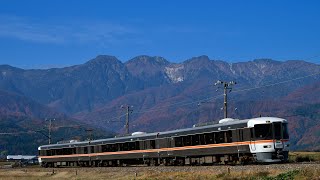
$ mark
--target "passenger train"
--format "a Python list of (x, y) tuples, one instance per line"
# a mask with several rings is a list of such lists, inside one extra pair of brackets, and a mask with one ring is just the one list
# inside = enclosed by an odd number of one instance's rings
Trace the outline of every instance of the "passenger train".
[(160, 165), (206, 165), (218, 163), (223, 164), (231, 164), (255, 162), (262, 163), (273, 163), (284, 162), (288, 160), (289, 142), (289, 138), (287, 126), (287, 120), (281, 118), (271, 117), (261, 117), (242, 120), (228, 118), (220, 120), (217, 124), (207, 124), (190, 128), (161, 132), (150, 133), (138, 132), (134, 133), (128, 136), (78, 142), (72, 142), (61, 144), (44, 145), (39, 147), (39, 163), (44, 167), (83, 166), (122, 166), (142, 164), (155, 166)]

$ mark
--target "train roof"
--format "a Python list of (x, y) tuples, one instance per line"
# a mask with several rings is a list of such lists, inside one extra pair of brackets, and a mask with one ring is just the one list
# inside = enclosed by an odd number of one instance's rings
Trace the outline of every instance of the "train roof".
[(141, 140), (170, 137), (180, 136), (200, 133), (216, 131), (220, 131), (238, 128), (251, 127), (249, 124), (261, 124), (267, 121), (272, 122), (282, 121), (280, 122), (287, 121), (281, 118), (271, 117), (258, 117), (260, 118), (246, 119), (242, 120), (236, 119), (232, 119), (228, 118), (229, 121), (214, 124), (195, 127), (182, 129), (178, 129), (169, 131), (159, 132), (148, 133), (136, 135), (125, 136), (121, 137), (117, 137), (87, 141), (73, 142), (61, 144), (57, 144), (45, 145), (39, 147), (39, 149), (57, 148), (66, 147), (76, 147), (89, 144), (91, 145), (104, 144), (122, 142), (127, 142)]

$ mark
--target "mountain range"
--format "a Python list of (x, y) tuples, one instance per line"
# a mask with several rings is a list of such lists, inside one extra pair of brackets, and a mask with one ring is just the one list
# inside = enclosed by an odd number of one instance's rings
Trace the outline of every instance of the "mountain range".
[(6, 65), (0, 65), (0, 112), (1, 122), (13, 122), (0, 127), (14, 127), (20, 123), (11, 119), (25, 117), (31, 124), (41, 121), (46, 117), (54, 117), (67, 126), (75, 124), (101, 129), (107, 132), (106, 134), (124, 132), (124, 111), (120, 106), (127, 105), (132, 106), (133, 111), (130, 117), (130, 130), (151, 132), (190, 127), (194, 124), (215, 121), (224, 118), (221, 109), (223, 104), (222, 87), (213, 85), (217, 80), (237, 82), (228, 95), (230, 117), (241, 119), (262, 116), (274, 116), (288, 118), (292, 144), (292, 149), (303, 149), (316, 150), (320, 148), (320, 130), (319, 113), (320, 99), (318, 95), (320, 91), (320, 65), (299, 60), (277, 61), (270, 59), (258, 59), (246, 62), (230, 63), (219, 60), (211, 60), (206, 56), (193, 57), (180, 63), (172, 63), (162, 57), (138, 56), (123, 63), (114, 56), (100, 55), (95, 58), (83, 64), (63, 68), (41, 69), (22, 69)]

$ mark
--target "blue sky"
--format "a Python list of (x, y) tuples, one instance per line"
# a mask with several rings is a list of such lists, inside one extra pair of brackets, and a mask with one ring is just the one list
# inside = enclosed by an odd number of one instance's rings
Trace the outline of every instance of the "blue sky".
[(320, 46), (320, 1), (270, 0), (266, 1), (250, 0), (241, 1), (237, 0), (224, 1), (142, 0), (121, 0), (109, 1), (97, 0), (93, 1), (69, 0), (30, 0), (26, 1), (18, 0), (0, 0), (0, 64), (6, 64), (26, 68), (41, 68), (70, 65), (83, 63), (101, 54), (114, 55), (122, 61), (126, 61), (139, 55), (161, 56), (173, 62), (179, 62), (195, 56), (207, 55), (212, 59), (218, 59), (230, 62), (246, 61), (258, 58), (270, 58), (278, 60), (299, 59), (306, 59), (311, 62), (320, 62)]

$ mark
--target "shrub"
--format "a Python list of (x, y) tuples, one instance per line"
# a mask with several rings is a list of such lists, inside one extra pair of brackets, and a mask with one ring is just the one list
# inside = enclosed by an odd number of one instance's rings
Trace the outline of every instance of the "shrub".
[(296, 162), (309, 162), (314, 161), (314, 158), (312, 156), (306, 155), (298, 155), (295, 159)]

